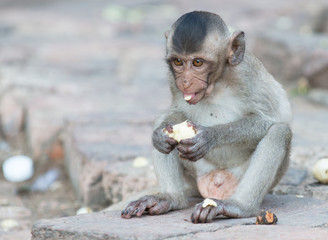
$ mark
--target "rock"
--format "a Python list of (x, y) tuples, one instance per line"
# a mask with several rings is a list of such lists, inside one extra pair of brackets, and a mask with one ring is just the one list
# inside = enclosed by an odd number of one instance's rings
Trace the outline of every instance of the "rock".
[(151, 138), (152, 126), (149, 124), (145, 125), (111, 121), (101, 121), (71, 124), (67, 126), (63, 139), (66, 156), (65, 161), (72, 183), (79, 197), (85, 205), (93, 207), (98, 205), (105, 206), (119, 201), (125, 198), (129, 195), (140, 191), (155, 184), (155, 178), (152, 168), (152, 164), (137, 168), (133, 168), (133, 160), (139, 156), (150, 156), (151, 150)]
[(313, 101), (313, 102), (328, 106), (328, 90), (324, 89), (311, 89), (311, 90), (307, 96), (309, 100)]
[(298, 169), (290, 167), (287, 171), (286, 173), (281, 180), (279, 184), (295, 186), (297, 186), (301, 184), (303, 182), (307, 175), (307, 171), (303, 169)]
[(112, 204), (117, 203), (133, 195), (141, 192), (144, 190), (154, 186), (157, 182), (152, 164), (143, 167), (137, 168), (133, 167), (133, 159), (127, 161), (114, 163), (107, 166), (103, 174), (103, 185), (106, 197)]
[(51, 145), (47, 151), (48, 158), (55, 161), (59, 161), (63, 159), (64, 157), (64, 151), (62, 142), (58, 139), (56, 139)]
[[(309, 228), (290, 226), (281, 226), (277, 227), (267, 226), (256, 226), (251, 225), (247, 226), (233, 226), (230, 228), (213, 232), (203, 232), (193, 235), (193, 238), (189, 237), (183, 239), (197, 239), (201, 240), (216, 239), (233, 239), (256, 240), (267, 239), (274, 240), (287, 239), (291, 240), (308, 239), (314, 239), (318, 240), (323, 239), (327, 236), (328, 232), (327, 228), (323, 227), (319, 228)], [(179, 237), (175, 239), (180, 239)]]
[[(311, 104), (310, 102), (303, 98), (294, 98), (292, 102), (293, 110), (293, 115), (294, 121), (292, 122), (293, 136), (293, 146), (302, 147), (305, 152), (311, 153), (315, 147), (327, 147), (328, 141), (328, 125), (326, 124), (328, 120), (328, 109), (323, 106)], [(303, 163), (306, 164), (306, 162)]]
[(144, 216), (140, 218), (122, 219), (119, 211), (111, 211), (47, 220), (42, 220), (35, 223), (32, 228), (32, 240), (38, 240), (45, 239), (50, 240), (61, 239), (65, 240), (76, 239), (150, 239), (216, 239), (225, 236), (229, 239), (233, 236), (240, 236), (243, 240), (249, 236), (253, 239), (263, 239), (264, 234), (270, 233), (267, 239), (280, 239), (281, 236), (296, 236), (290, 239), (297, 239), (302, 238), (302, 233), (311, 234), (311, 239), (318, 239), (328, 233), (326, 226), (327, 222), (328, 214), (326, 210), (328, 206), (328, 202), (309, 198), (297, 198), (293, 196), (287, 196), (267, 195), (262, 205), (262, 209), (268, 209), (273, 212), (278, 216), (279, 220), (278, 224), (274, 226), (255, 226), (255, 217), (251, 218), (231, 219), (216, 219), (213, 223), (205, 224), (191, 224), (190, 217), (193, 207), (183, 210), (171, 212), (163, 215), (155, 216)]
[(310, 86), (314, 87), (315, 88), (323, 88), (328, 89), (328, 80), (327, 82), (328, 76), (328, 34), (324, 36), (327, 39), (323, 40), (323, 39), (319, 42), (319, 46), (315, 46), (313, 51), (310, 52), (308, 56), (308, 61), (306, 61), (304, 66), (302, 70), (303, 70), (304, 76), (309, 80)]
[(27, 239), (31, 238), (30, 230), (31, 226), (31, 210), (23, 206), (22, 199), (12, 195), (13, 193), (12, 184), (5, 182), (1, 182), (0, 185), (1, 189), (6, 191), (2, 191), (9, 195), (0, 195), (0, 238), (6, 240)]
[(289, 32), (289, 33), (284, 32), (270, 31), (271, 32), (260, 33), (257, 38), (253, 52), (263, 63), (271, 74), (280, 81), (286, 83), (292, 81), (296, 81), (302, 77), (306, 77), (309, 81), (311, 86), (316, 87), (328, 87), (326, 79), (328, 78), (328, 43), (326, 35), (303, 35)]
[(314, 31), (320, 33), (327, 33), (328, 35), (328, 7), (326, 7), (322, 9), (317, 16), (314, 21), (313, 28)]
[(48, 170), (43, 174), (39, 176), (35, 179), (31, 185), (30, 190), (33, 191), (37, 191), (44, 192), (48, 190), (55, 182), (59, 178), (60, 174), (60, 170), (59, 169), (54, 167)]
[(25, 111), (23, 105), (16, 101), (18, 100), (12, 95), (14, 95), (12, 91), (9, 91), (9, 93), (2, 96), (0, 103), (1, 128), (3, 132), (4, 137), (11, 140), (19, 136), (23, 129), (25, 117)]

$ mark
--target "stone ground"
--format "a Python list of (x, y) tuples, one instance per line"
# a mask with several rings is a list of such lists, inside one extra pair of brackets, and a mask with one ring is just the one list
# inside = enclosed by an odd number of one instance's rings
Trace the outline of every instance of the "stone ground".
[[(152, 2), (143, 0), (131, 1), (24, 0), (1, 0), (0, 5), (0, 109), (1, 134), (3, 139), (0, 163), (8, 156), (19, 153), (29, 154), (35, 161), (36, 177), (55, 165), (62, 171), (61, 177), (48, 192), (40, 193), (22, 193), (22, 184), (11, 184), (0, 178), (0, 221), (12, 219), (19, 223), (17, 227), (0, 227), (0, 239), (29, 239), (31, 225), (36, 219), (72, 216), (80, 206), (89, 206), (95, 210), (100, 210), (156, 183), (149, 158), (151, 147), (150, 136), (154, 117), (169, 105), (169, 93), (166, 78), (164, 31), (183, 13), (195, 9), (208, 10), (219, 13), (232, 29), (243, 29), (246, 33), (249, 46), (263, 61), (268, 68), (286, 87), (290, 95), (294, 113), (293, 131), (294, 135), (291, 167), (281, 184), (274, 189), (273, 193), (299, 195), (328, 200), (328, 187), (317, 183), (311, 175), (311, 167), (320, 157), (328, 156), (328, 108), (315, 102), (327, 103), (327, 92), (318, 95), (320, 89), (303, 96), (302, 80), (315, 86), (324, 86), (328, 63), (327, 34), (312, 34), (318, 16), (326, 1), (320, 0), (313, 2), (302, 0), (265, 2), (258, 0), (249, 2), (240, 0), (226, 1), (160, 1)], [(133, 236), (107, 231), (81, 232), (80, 217), (72, 217), (65, 219), (53, 219), (54, 228), (50, 231), (51, 220), (41, 221), (33, 226), (34, 239), (46, 239), (61, 234), (56, 227), (65, 222), (62, 239), (68, 239), (81, 233), (85, 239), (90, 235), (90, 240), (107, 233), (108, 238), (127, 239)], [(196, 234), (198, 238), (205, 239), (209, 234), (227, 236), (235, 231), (237, 235), (247, 232), (249, 237), (264, 234), (270, 228), (264, 226), (259, 230), (253, 226), (248, 226), (250, 220), (229, 220), (233, 226), (228, 228), (211, 224), (202, 231), (188, 222), (181, 226), (186, 231), (160, 237), (165, 238), (181, 235)], [(302, 218), (297, 226), (285, 222), (276, 226), (285, 235), (297, 232), (315, 237), (327, 233), (327, 223), (309, 224), (319, 216), (326, 216), (326, 212), (320, 213), (318, 209), (327, 203), (309, 199), (311, 206)], [(112, 212), (81, 216), (84, 224), (92, 223), (110, 229), (111, 218), (115, 219), (115, 224), (123, 223)], [(166, 215), (162, 221), (171, 221), (176, 216), (183, 219), (188, 217), (187, 210)], [(145, 157), (149, 161), (142, 167), (134, 167), (135, 157)], [(280, 205), (276, 212), (289, 221), (286, 206)], [(287, 200), (292, 205), (304, 201), (294, 197)], [(138, 220), (131, 220), (128, 226), (139, 225)], [(295, 39), (300, 43), (294, 48)], [(315, 44), (314, 52), (310, 43)], [(314, 67), (307, 62), (315, 63)]]
[[(255, 218), (233, 219), (218, 219), (212, 223), (206, 224), (192, 224), (190, 221), (191, 208), (184, 210), (172, 212), (161, 216), (144, 216), (140, 218), (133, 218), (128, 220), (120, 218), (120, 212), (111, 211), (96, 214), (75, 216), (61, 219), (47, 220), (43, 220), (35, 223), (32, 229), (32, 240), (38, 240), (45, 239), (49, 240), (62, 239), (173, 239), (263, 239), (263, 235), (267, 239), (325, 239), (328, 233), (327, 224), (328, 213), (327, 211), (328, 203), (323, 201), (311, 199), (277, 195), (268, 195), (263, 202), (263, 210), (268, 208), (279, 216), (278, 221), (279, 225), (271, 226), (255, 225)], [(310, 218), (309, 213), (316, 215), (316, 218)]]

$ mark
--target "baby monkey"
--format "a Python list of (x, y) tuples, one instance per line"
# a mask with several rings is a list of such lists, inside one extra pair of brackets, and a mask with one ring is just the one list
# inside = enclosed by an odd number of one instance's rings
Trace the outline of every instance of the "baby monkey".
[[(158, 192), (154, 192), (128, 204), (122, 211), (122, 218), (129, 218), (134, 215), (139, 217), (146, 212), (150, 215), (164, 214), (169, 211), (188, 207), (190, 197), (199, 196), (210, 199), (217, 204), (203, 205), (203, 202), (196, 204), (190, 220), (194, 223), (203, 223), (210, 222), (217, 216), (222, 215), (233, 218), (248, 217), (256, 215), (266, 193), (280, 181), (288, 166), (292, 133), (290, 128), (291, 114), (290, 106), (285, 92), (281, 86), (266, 70), (260, 61), (245, 49), (244, 31), (236, 31), (231, 35), (222, 19), (216, 14), (200, 11), (194, 11), (181, 16), (165, 35), (167, 40), (166, 59), (169, 69), (169, 80), (172, 97), (171, 107), (156, 120), (152, 139), (154, 147), (153, 156), (154, 167), (159, 184)], [(197, 133), (194, 137), (178, 141), (170, 137), (165, 132), (172, 133), (172, 126), (187, 120)]]

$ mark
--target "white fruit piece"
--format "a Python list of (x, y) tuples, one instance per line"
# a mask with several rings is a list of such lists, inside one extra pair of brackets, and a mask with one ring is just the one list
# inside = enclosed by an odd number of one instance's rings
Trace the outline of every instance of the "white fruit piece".
[(184, 98), (185, 101), (187, 101), (191, 100), (192, 96), (193, 95), (186, 95)]
[(217, 207), (217, 205), (215, 201), (211, 199), (208, 198), (204, 200), (202, 206), (204, 208), (206, 208), (208, 206), (212, 206)]
[(76, 215), (87, 214), (91, 213), (94, 211), (90, 208), (88, 207), (82, 207), (77, 211)]
[(197, 134), (196, 133), (193, 127), (189, 126), (188, 125), (187, 121), (182, 122), (173, 126), (173, 131), (174, 132), (170, 133), (165, 129), (164, 130), (165, 133), (170, 137), (174, 139), (178, 142), (179, 142), (184, 139), (188, 139), (193, 137)]
[(315, 178), (320, 182), (326, 184), (328, 184), (328, 158), (323, 158), (316, 162), (313, 168), (312, 172)]
[(136, 168), (141, 168), (147, 166), (149, 164), (148, 160), (144, 157), (138, 157), (134, 159), (133, 163), (133, 167)]

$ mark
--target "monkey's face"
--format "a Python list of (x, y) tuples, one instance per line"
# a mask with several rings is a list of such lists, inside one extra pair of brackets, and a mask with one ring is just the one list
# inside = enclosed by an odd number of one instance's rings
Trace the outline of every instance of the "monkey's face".
[(205, 60), (201, 57), (187, 56), (180, 56), (176, 55), (169, 58), (168, 62), (173, 72), (175, 79), (176, 85), (182, 93), (183, 97), (188, 103), (192, 104), (196, 104), (206, 96), (210, 86), (209, 81), (212, 66), (212, 62)]
[(167, 46), (166, 51), (167, 61), (174, 76), (176, 87), (182, 92), (181, 96), (190, 104), (196, 104), (204, 98), (208, 97), (212, 92), (214, 88), (215, 82), (217, 82), (227, 63), (234, 66), (240, 63), (243, 58), (245, 48), (243, 32), (235, 32), (231, 38), (228, 29), (220, 17), (214, 14), (209, 14), (202, 12), (192, 12), (181, 17), (174, 23), (170, 31), (166, 32), (165, 36), (167, 40)]

